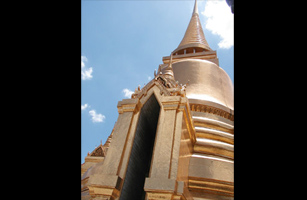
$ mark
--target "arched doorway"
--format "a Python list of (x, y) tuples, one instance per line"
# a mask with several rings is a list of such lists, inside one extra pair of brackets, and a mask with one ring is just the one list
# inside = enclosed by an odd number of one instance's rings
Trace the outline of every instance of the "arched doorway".
[(140, 200), (145, 198), (145, 194), (144, 189), (145, 178), (149, 175), (150, 168), (154, 143), (156, 136), (156, 132), (160, 111), (160, 106), (156, 99), (154, 93), (151, 96), (143, 106), (141, 109), (139, 118), (132, 147), (127, 169), (123, 185), (120, 196), (120, 200)]

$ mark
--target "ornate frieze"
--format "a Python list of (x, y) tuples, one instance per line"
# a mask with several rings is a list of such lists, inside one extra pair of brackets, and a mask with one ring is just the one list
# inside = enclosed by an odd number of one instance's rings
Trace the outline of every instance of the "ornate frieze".
[(191, 111), (195, 111), (199, 112), (210, 113), (221, 116), (222, 117), (223, 117), (232, 121), (234, 121), (234, 115), (221, 109), (220, 109), (212, 106), (196, 104), (191, 104), (190, 102), (190, 107)]

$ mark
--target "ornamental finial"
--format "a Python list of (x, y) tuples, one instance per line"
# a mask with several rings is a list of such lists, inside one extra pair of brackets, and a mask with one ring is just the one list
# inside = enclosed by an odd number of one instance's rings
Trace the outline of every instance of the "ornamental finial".
[(194, 8), (192, 16), (194, 14), (198, 14), (198, 11), (197, 0), (195, 0)]

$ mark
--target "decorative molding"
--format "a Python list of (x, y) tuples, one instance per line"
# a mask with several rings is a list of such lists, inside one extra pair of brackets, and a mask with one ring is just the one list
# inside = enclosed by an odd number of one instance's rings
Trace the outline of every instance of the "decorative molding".
[(147, 199), (150, 200), (160, 200), (164, 199), (167, 200), (172, 199), (173, 194), (171, 193), (158, 193), (148, 192), (146, 193), (147, 195)]
[(222, 117), (228, 119), (232, 121), (234, 121), (234, 114), (232, 114), (223, 110), (212, 106), (197, 104), (191, 104), (190, 102), (190, 107), (191, 111), (195, 111), (199, 112), (210, 113), (221, 116)]
[(199, 153), (207, 154), (215, 156), (218, 156), (233, 160), (234, 158), (234, 151), (232, 150), (230, 150), (219, 147), (208, 145), (199, 144), (195, 143), (194, 148), (193, 146), (194, 152)]
[(189, 189), (193, 191), (199, 191), (216, 194), (224, 196), (228, 196), (233, 197), (234, 195), (234, 187), (233, 183), (231, 183), (227, 182), (201, 178), (189, 177), (188, 183), (189, 185)]

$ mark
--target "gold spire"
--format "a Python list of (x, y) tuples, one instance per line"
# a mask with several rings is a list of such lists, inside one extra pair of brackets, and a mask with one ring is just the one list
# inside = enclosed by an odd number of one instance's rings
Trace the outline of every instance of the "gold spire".
[(195, 0), (194, 8), (192, 16), (194, 14), (198, 14), (197, 0)]
[(194, 8), (190, 22), (183, 38), (181, 42), (177, 48), (172, 52), (175, 53), (181, 50), (189, 48), (201, 48), (207, 50), (212, 51), (205, 38), (202, 27), (200, 21), (199, 17), (197, 4), (197, 0), (195, 0)]

